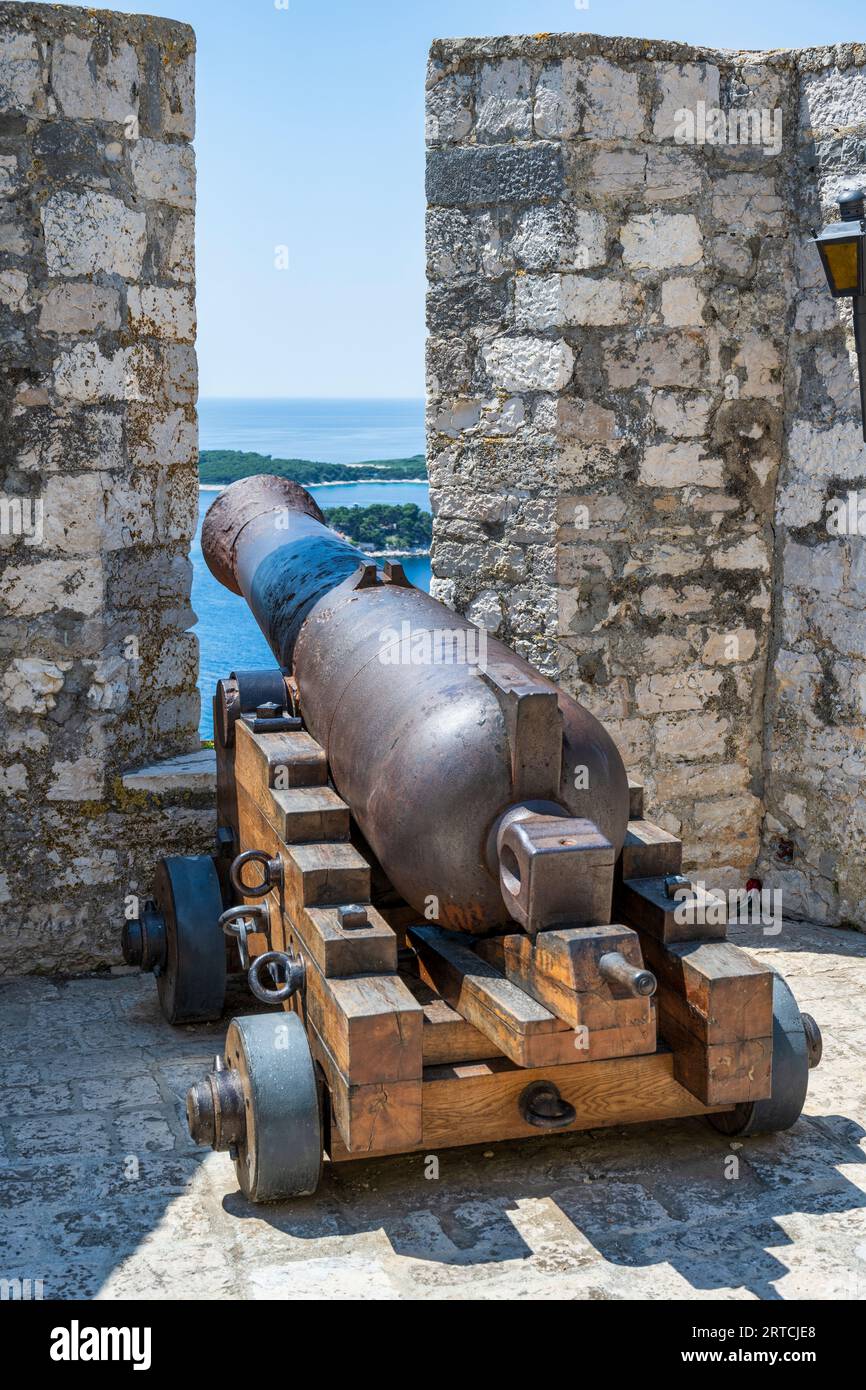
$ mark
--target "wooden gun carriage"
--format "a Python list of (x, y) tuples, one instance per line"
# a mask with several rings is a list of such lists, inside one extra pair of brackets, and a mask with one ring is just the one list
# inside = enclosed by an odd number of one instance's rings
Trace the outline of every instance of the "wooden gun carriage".
[[(346, 545), (334, 574), (333, 542), (291, 484), (267, 480), (216, 506), (204, 553), (218, 577), (246, 594), (281, 663), (273, 672), (238, 672), (219, 683), (214, 703), (219, 833), (216, 855), (162, 861), (154, 906), (125, 931), (125, 957), (156, 973), (161, 1005), (171, 1023), (221, 1016), (227, 968), (245, 968), (252, 991), (270, 1010), (231, 1020), (223, 1059), (188, 1093), (188, 1121), (194, 1140), (232, 1153), (241, 1189), (255, 1202), (314, 1192), (325, 1153), (334, 1162), (644, 1121), (702, 1115), (728, 1135), (788, 1129), (803, 1110), (809, 1068), (820, 1059), (820, 1033), (780, 977), (726, 939), (725, 904), (683, 878), (680, 840), (644, 819), (642, 788), (628, 783), (605, 732), (543, 677), (499, 646), (484, 669), (439, 672), (433, 700), (422, 679), (414, 708), (387, 666), (369, 659), (369, 639), (393, 604), (429, 626), (432, 599), (410, 588), (397, 565), (378, 570)], [(297, 539), (273, 538), (274, 494), (307, 511)], [(431, 728), (458, 757), (455, 789), (423, 743)], [(574, 765), (590, 770), (591, 795), (572, 794)], [(315, 592), (300, 592), (297, 546), (302, 545), (303, 574), (317, 574)], [(342, 643), (342, 662), (329, 669), (320, 649)], [(271, 573), (272, 558), (293, 548), (291, 570)], [(433, 845), (417, 838), (437, 835), (445, 801), (450, 823)], [(465, 686), (473, 717), (457, 719)], [(379, 604), (366, 638), (364, 613)], [(480, 824), (483, 804), (496, 812)]]

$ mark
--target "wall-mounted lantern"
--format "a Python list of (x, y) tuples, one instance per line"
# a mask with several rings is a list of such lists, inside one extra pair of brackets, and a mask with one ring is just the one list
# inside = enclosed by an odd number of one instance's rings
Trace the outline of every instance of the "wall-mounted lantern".
[(838, 197), (840, 220), (825, 227), (814, 239), (818, 249), (830, 290), (834, 298), (852, 297), (856, 351), (857, 349), (863, 434), (866, 441), (866, 188), (856, 182), (842, 188)]

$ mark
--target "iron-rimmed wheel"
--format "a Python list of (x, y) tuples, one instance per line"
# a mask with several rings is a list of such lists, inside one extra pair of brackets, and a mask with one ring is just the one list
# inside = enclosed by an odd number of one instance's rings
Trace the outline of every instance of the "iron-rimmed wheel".
[(820, 1031), (811, 1016), (801, 1014), (791, 989), (781, 975), (773, 974), (773, 1044), (771, 1094), (767, 1099), (739, 1104), (731, 1111), (714, 1114), (707, 1117), (711, 1125), (724, 1134), (737, 1137), (783, 1131), (792, 1127), (801, 1114), (806, 1098), (810, 1065), (816, 1065), (820, 1057)]
[(295, 1012), (283, 1012), (233, 1018), (226, 1039), (225, 1066), (240, 1073), (246, 1116), (245, 1137), (236, 1145), (235, 1167), (240, 1188), (251, 1202), (276, 1201), (314, 1193), (320, 1181), (323, 1155), (322, 1114), (322, 1090), (302, 1022)]
[(173, 1024), (216, 1020), (221, 1016), (225, 1001), (226, 971), (225, 937), (217, 924), (223, 908), (219, 878), (212, 858), (207, 855), (164, 858), (158, 865), (156, 879), (156, 901), (165, 924), (165, 958), (156, 977), (160, 1005), (165, 1018)]

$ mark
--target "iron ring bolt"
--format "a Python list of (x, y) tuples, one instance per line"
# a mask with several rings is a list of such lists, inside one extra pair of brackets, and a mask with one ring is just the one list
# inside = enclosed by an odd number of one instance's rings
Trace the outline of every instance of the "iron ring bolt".
[(261, 922), (261, 928), (269, 937), (270, 929), (270, 915), (266, 903), (260, 906), (248, 907), (243, 905), (230, 908), (223, 912), (218, 920), (218, 924), (225, 934), (236, 937), (241, 966), (245, 971), (250, 969), (250, 961), (247, 940), (247, 936), (250, 929), (249, 923)]
[[(282, 887), (282, 863), (280, 859), (272, 859), (266, 851), (250, 850), (238, 856), (233, 862), (230, 869), (230, 879), (235, 890), (241, 897), (264, 897), (273, 887)], [(251, 861), (263, 865), (263, 878), (258, 884), (249, 885), (243, 881), (242, 871), (245, 865)]]
[[(305, 984), (305, 967), (302, 958), (281, 951), (270, 951), (258, 957), (249, 968), (248, 981), (251, 992), (262, 1002), (268, 1004), (282, 1002), (292, 997)], [(262, 973), (266, 970), (275, 988), (268, 988), (262, 981)]]

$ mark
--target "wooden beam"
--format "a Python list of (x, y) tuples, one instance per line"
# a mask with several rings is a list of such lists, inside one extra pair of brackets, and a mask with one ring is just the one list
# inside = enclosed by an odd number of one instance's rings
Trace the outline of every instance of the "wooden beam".
[(306, 1027), (313, 1056), (322, 1068), (328, 1083), (332, 1122), (330, 1156), (361, 1158), (372, 1155), (411, 1151), (422, 1145), (422, 1078), (386, 1083), (355, 1084), (341, 1071), (314, 1025), (308, 1019)]
[(664, 944), (645, 932), (640, 935), (647, 965), (658, 979), (657, 1002), (660, 1034), (673, 1050), (676, 1078), (705, 1104), (731, 1104), (766, 1098), (770, 1095), (772, 1052), (772, 971), (735, 946), (726, 942), (695, 942)]
[(356, 1085), (417, 1079), (421, 1077), (423, 1013), (421, 1006), (397, 974), (365, 975), (346, 978), (326, 978), (312, 959), (307, 958), (304, 997), (305, 1016), (324, 1040), (339, 1070)]
[(426, 1069), (422, 1093), (424, 1146), (435, 1148), (539, 1135), (545, 1132), (523, 1122), (518, 1109), (519, 1096), (532, 1081), (553, 1079), (564, 1099), (575, 1107), (576, 1117), (570, 1131), (708, 1113), (706, 1108), (674, 1079), (672, 1055), (666, 1052), (558, 1068), (552, 1078), (542, 1070), (517, 1070), (505, 1061)]
[(616, 915), (640, 932), (651, 935), (666, 944), (699, 940), (725, 940), (727, 933), (727, 910), (724, 900), (700, 887), (695, 887), (690, 899), (679, 902), (666, 895), (663, 876), (626, 879), (616, 885), (614, 895)]
[(327, 759), (324, 750), (308, 733), (302, 731), (285, 733), (276, 732), (254, 734), (241, 719), (235, 723), (235, 778), (253, 796), (256, 788), (286, 790), (298, 787), (325, 786), (328, 781)]

